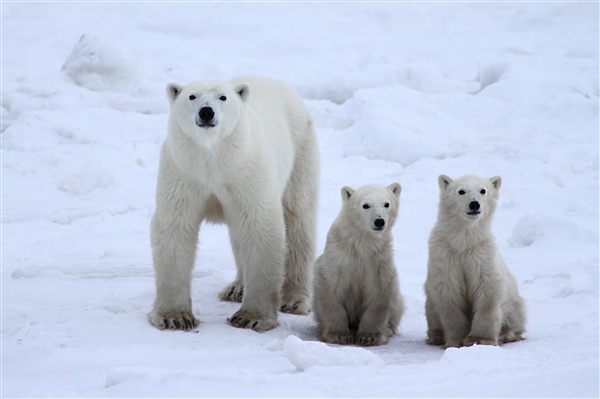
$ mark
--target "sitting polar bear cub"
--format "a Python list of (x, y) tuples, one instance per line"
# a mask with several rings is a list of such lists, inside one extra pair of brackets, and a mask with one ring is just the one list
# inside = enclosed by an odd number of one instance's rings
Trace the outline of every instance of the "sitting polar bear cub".
[(387, 187), (372, 185), (361, 187), (355, 191), (348, 186), (341, 189), (343, 203), (342, 210), (334, 222), (328, 234), (324, 253), (316, 260), (314, 287), (314, 310), (319, 332), (319, 338), (325, 342), (337, 344), (357, 344), (362, 346), (383, 345), (396, 333), (404, 308), (403, 300), (400, 294), (397, 272), (394, 264), (391, 229), (397, 216), (401, 186), (396, 182)]
[(470, 346), (476, 344), (494, 345), (522, 340), (525, 327), (525, 309), (523, 299), (519, 296), (516, 281), (499, 254), (491, 230), (491, 225), (502, 180), (498, 175), (489, 179), (468, 175), (454, 180), (444, 174), (438, 178), (441, 191), (437, 223), (430, 234), (428, 272), (425, 285), (426, 301), (426, 315), (428, 326), (428, 344), (450, 347)]
[(192, 312), (191, 285), (199, 228), (202, 221), (227, 223), (237, 269), (236, 279), (220, 294), (223, 300), (241, 301), (241, 307), (228, 321), (232, 326), (262, 331), (277, 327), (277, 310), (306, 315), (310, 311), (312, 268), (314, 256), (319, 169), (318, 152), (312, 118), (299, 96), (289, 87), (278, 81), (255, 77), (240, 77), (229, 82), (215, 81), (197, 81), (186, 85), (168, 84), (167, 93), (171, 108), (167, 136), (161, 150), (156, 196), (156, 210), (151, 221), (151, 240), (157, 293), (153, 309), (148, 315), (151, 323), (159, 329), (194, 329), (199, 323)]

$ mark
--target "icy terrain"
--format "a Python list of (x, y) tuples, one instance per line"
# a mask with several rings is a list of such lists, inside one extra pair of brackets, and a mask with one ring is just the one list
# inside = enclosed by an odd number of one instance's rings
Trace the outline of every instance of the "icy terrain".
[[(78, 3), (2, 3), (2, 397), (595, 397), (599, 397), (599, 82), (599, 3), (170, 3)], [(248, 73), (280, 78), (296, 88), (315, 117), (322, 161), (318, 248), (321, 253), (328, 230), (341, 205), (340, 187), (401, 182), (401, 210), (394, 230), (396, 263), (408, 309), (397, 334), (388, 345), (374, 348), (342, 347), (317, 342), (313, 317), (280, 314), (280, 327), (262, 334), (230, 327), (225, 321), (239, 306), (217, 300), (217, 293), (236, 276), (226, 227), (203, 225), (193, 283), (193, 308), (202, 323), (194, 332), (158, 331), (146, 320), (155, 294), (148, 225), (153, 211), (159, 148), (166, 133), (168, 106), (164, 89), (168, 82), (226, 78)], [(504, 178), (493, 230), (501, 252), (517, 280), (529, 313), (527, 340), (504, 346), (442, 350), (425, 344), (424, 292), (428, 236), (436, 217), (438, 196), (437, 176), (442, 173), (455, 177), (468, 173)]]

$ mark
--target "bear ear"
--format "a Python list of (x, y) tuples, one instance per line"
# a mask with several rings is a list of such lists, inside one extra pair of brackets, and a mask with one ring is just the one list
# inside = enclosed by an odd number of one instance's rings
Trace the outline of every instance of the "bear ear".
[(497, 191), (501, 186), (502, 182), (502, 178), (499, 176), (495, 176), (491, 178), (490, 179), (490, 180), (492, 184), (496, 189)]
[(341, 192), (343, 201), (346, 201), (353, 195), (354, 191), (351, 187), (345, 186), (341, 189)]
[(245, 84), (240, 84), (235, 87), (235, 90), (238, 95), (239, 95), (242, 100), (242, 101), (246, 102), (250, 93), (249, 92), (249, 85)]
[(171, 104), (172, 104), (181, 92), (182, 90), (182, 86), (176, 83), (169, 83), (166, 88), (166, 90), (167, 96)]
[(388, 186), (387, 185), (387, 189), (391, 191), (398, 199), (400, 195), (402, 189), (400, 184), (396, 182), (395, 182)]
[(438, 183), (441, 190), (445, 190), (450, 184), (452, 181), (452, 179), (448, 176), (443, 174), (438, 177)]

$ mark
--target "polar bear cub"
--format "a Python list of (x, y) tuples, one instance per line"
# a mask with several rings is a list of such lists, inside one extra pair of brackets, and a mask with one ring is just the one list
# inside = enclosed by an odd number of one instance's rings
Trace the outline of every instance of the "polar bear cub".
[(156, 210), (151, 221), (151, 240), (157, 293), (153, 309), (148, 315), (151, 323), (159, 329), (193, 329), (199, 324), (192, 311), (191, 282), (199, 230), (202, 221), (227, 223), (237, 270), (237, 277), (221, 294), (221, 299), (241, 302), (241, 308), (227, 320), (232, 326), (262, 331), (278, 326), (277, 310), (306, 315), (311, 309), (311, 286), (314, 257), (319, 171), (319, 158), (312, 118), (299, 96), (288, 86), (278, 81), (256, 77), (241, 77), (228, 81), (196, 81), (183, 86), (172, 83), (167, 86), (167, 94), (171, 107), (167, 136), (161, 150), (156, 196)]
[(400, 294), (398, 277), (393, 258), (393, 248), (391, 231), (397, 215), (401, 188), (400, 184), (394, 183), (387, 187), (368, 185), (355, 190), (349, 187), (343, 187), (341, 191), (343, 202), (342, 208), (329, 231), (324, 252), (317, 260), (315, 266), (314, 293), (314, 312), (318, 327), (319, 339), (328, 343), (341, 344), (357, 344), (363, 346), (383, 345), (396, 333), (404, 308), (403, 300)]
[(430, 235), (428, 269), (425, 285), (426, 301), (425, 307), (428, 327), (427, 343), (447, 347), (471, 346), (475, 344), (494, 345), (522, 340), (525, 329), (525, 308), (523, 299), (519, 295), (515, 278), (508, 269), (498, 251), (491, 230), (491, 225), (502, 181), (500, 175), (487, 179), (472, 175), (467, 175), (453, 180), (444, 174), (438, 178), (440, 190), (438, 219)]

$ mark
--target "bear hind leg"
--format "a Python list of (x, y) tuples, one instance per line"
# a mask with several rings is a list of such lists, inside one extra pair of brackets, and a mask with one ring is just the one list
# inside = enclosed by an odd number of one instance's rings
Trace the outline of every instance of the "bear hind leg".
[(314, 207), (310, 204), (304, 211), (294, 210), (284, 205), (284, 211), (286, 230), (287, 251), (285, 265), (285, 277), (282, 290), (282, 300), (280, 308), (282, 312), (295, 314), (306, 315), (312, 311), (311, 300), (311, 289), (315, 251), (314, 239), (315, 235), (316, 203)]
[(282, 291), (282, 301), (280, 309), (282, 312), (305, 315), (312, 311), (312, 297), (313, 271), (315, 259), (317, 209), (318, 205), (319, 177), (319, 156), (312, 122), (310, 120), (302, 134), (305, 140), (300, 146), (294, 164), (294, 168), (290, 177), (283, 199), (284, 219), (286, 231), (286, 238), (287, 248), (285, 266), (285, 276)]

